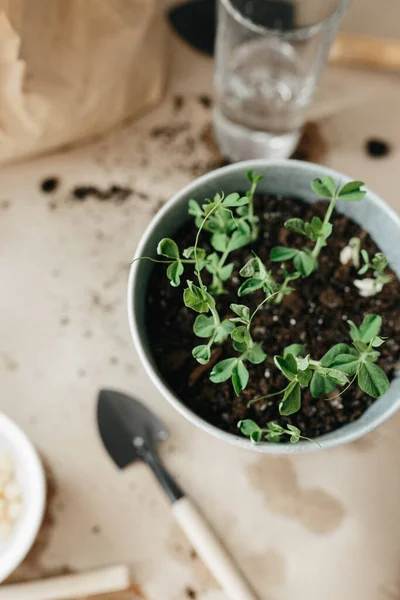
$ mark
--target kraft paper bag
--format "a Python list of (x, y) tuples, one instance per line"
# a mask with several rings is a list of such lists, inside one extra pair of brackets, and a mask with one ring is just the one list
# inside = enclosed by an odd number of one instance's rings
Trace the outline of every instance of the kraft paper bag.
[(164, 25), (158, 0), (0, 0), (0, 164), (63, 146), (78, 143), (108, 130), (123, 120), (139, 114), (159, 101), (164, 89), (166, 74), (166, 61)]

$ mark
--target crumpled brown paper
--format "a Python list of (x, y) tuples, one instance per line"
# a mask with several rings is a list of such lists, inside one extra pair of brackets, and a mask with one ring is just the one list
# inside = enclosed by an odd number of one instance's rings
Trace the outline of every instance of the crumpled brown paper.
[(73, 144), (106, 131), (124, 119), (136, 115), (159, 100), (164, 88), (166, 73), (166, 59), (164, 31), (158, 0), (12, 0), (0, 0), (0, 163), (47, 151), (56, 147)]

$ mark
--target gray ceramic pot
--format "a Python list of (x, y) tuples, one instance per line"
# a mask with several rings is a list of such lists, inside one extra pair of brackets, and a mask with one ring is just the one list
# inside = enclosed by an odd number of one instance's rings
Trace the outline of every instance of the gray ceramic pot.
[[(261, 159), (238, 163), (216, 170), (199, 178), (172, 197), (150, 223), (137, 248), (135, 256), (156, 256), (157, 242), (164, 237), (173, 237), (179, 227), (191, 218), (187, 211), (188, 199), (193, 198), (200, 200), (212, 196), (218, 191), (231, 192), (246, 189), (246, 173), (250, 168), (264, 175), (258, 191), (297, 196), (309, 202), (314, 202), (309, 182), (314, 178), (329, 175), (345, 184), (351, 178), (317, 164), (289, 160), (266, 161)], [(315, 443), (303, 441), (296, 444), (276, 444), (266, 443), (254, 445), (248, 439), (225, 432), (210, 424), (191, 411), (173, 392), (159, 374), (148, 342), (144, 320), (145, 300), (148, 280), (152, 267), (151, 261), (136, 261), (131, 268), (128, 290), (128, 304), (129, 322), (133, 340), (141, 360), (150, 378), (166, 400), (194, 425), (226, 442), (255, 451), (279, 454), (310, 452), (320, 449)], [(368, 191), (367, 195), (361, 203), (338, 202), (337, 209), (353, 219), (369, 232), (386, 255), (393, 270), (400, 276), (400, 218), (383, 200), (372, 191)], [(396, 376), (385, 396), (378, 400), (356, 421), (319, 438), (319, 442), (324, 450), (358, 439), (372, 430), (394, 414), (400, 406), (400, 377)]]

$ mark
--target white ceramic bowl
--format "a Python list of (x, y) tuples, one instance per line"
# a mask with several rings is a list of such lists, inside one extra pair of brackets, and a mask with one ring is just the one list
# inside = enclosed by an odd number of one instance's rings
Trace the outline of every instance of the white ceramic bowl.
[[(310, 190), (310, 183), (313, 178), (329, 175), (344, 184), (352, 178), (323, 166), (294, 160), (253, 160), (233, 164), (211, 172), (197, 179), (173, 196), (152, 220), (142, 237), (135, 254), (135, 258), (142, 256), (156, 256), (157, 243), (164, 237), (173, 237), (178, 228), (192, 219), (188, 214), (188, 202), (191, 197), (200, 200), (213, 196), (215, 192), (223, 190), (226, 194), (247, 188), (246, 172), (251, 169), (265, 177), (257, 186), (260, 193), (272, 193), (298, 197), (312, 203), (318, 199)], [(181, 401), (160, 375), (151, 350), (145, 324), (145, 301), (148, 280), (152, 269), (151, 261), (135, 261), (131, 268), (128, 287), (128, 315), (132, 337), (142, 363), (153, 382), (164, 397), (183, 415), (195, 425), (224, 441), (255, 451), (280, 454), (319, 451), (319, 446), (313, 442), (301, 441), (295, 444), (285, 443), (276, 444), (268, 443), (252, 444), (249, 439), (223, 431), (197, 415)], [(351, 218), (368, 231), (388, 258), (391, 267), (400, 277), (400, 218), (378, 195), (368, 189), (366, 197), (360, 202), (338, 202), (336, 209)], [(368, 433), (393, 415), (400, 407), (400, 369), (386, 393), (366, 410), (360, 418), (318, 438), (321, 448), (326, 449), (353, 441)]]
[(41, 524), (44, 512), (46, 499), (46, 487), (44, 470), (36, 450), (26, 435), (12, 420), (0, 412), (0, 452), (5, 452), (11, 456), (13, 461), (15, 477), (21, 489), (22, 499), (22, 510), (8, 539), (0, 542), (0, 583), (8, 577), (24, 559), (34, 542)]

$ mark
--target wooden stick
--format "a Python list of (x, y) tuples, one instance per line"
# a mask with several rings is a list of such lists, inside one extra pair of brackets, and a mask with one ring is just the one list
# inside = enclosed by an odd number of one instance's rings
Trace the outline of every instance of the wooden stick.
[(400, 41), (393, 39), (378, 38), (374, 37), (357, 35), (345, 33), (340, 33), (337, 37), (330, 53), (329, 59), (332, 64), (396, 71), (400, 71)]
[(73, 599), (79, 597), (83, 597), (110, 592), (126, 590), (130, 585), (128, 567), (125, 565), (119, 565), (86, 572), (50, 578), (31, 582), (6, 585), (0, 587), (0, 600), (62, 600)]

